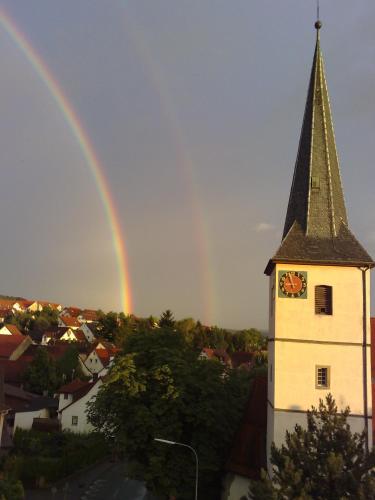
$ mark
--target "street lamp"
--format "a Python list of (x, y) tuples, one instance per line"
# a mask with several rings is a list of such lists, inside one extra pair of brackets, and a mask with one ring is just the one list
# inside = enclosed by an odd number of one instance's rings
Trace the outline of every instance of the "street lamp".
[(188, 448), (189, 449), (194, 453), (196, 464), (196, 469), (195, 490), (195, 500), (198, 500), (198, 466), (199, 468), (198, 460), (198, 456), (194, 448), (186, 444), (178, 442), (168, 440), (159, 438), (154, 438), (154, 440), (162, 443), (172, 445), (176, 445)]

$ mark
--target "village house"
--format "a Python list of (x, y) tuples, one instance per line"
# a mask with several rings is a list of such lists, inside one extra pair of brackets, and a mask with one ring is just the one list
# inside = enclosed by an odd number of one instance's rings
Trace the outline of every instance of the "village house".
[(30, 336), (25, 336), (21, 334), (17, 335), (0, 335), (0, 359), (13, 360), (17, 360), (29, 347), (32, 343)]
[(97, 322), (98, 320), (98, 316), (97, 311), (93, 310), (85, 309), (77, 316), (78, 320), (82, 323), (90, 323)]
[(59, 396), (59, 403), (58, 412), (62, 430), (68, 430), (72, 432), (79, 433), (89, 432), (93, 430), (93, 426), (88, 422), (87, 415), (87, 404), (97, 394), (102, 382), (101, 378), (99, 378), (90, 382), (83, 382), (77, 379), (66, 385), (60, 388), (58, 392)]
[(16, 325), (11, 324), (7, 324), (0, 328), (0, 335), (19, 336), (23, 336), (22, 334), (19, 330)]
[[(58, 430), (59, 426), (59, 422), (57, 418), (58, 400), (57, 398), (39, 396), (31, 399), (27, 408), (15, 412), (14, 417), (13, 432), (15, 432), (17, 428), (26, 430), (46, 428)], [(42, 426), (44, 422), (46, 425)]]
[(73, 329), (79, 329), (81, 326), (81, 324), (77, 317), (69, 316), (66, 315), (62, 316), (60, 315), (58, 319), (58, 327), (65, 328), (67, 327)]

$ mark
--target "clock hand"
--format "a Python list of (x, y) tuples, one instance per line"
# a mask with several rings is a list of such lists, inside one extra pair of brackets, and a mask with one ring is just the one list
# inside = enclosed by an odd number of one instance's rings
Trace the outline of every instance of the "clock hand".
[(292, 278), (292, 274), (290, 273), (289, 272), (289, 277), (290, 283), (292, 288), (294, 288), (294, 283)]

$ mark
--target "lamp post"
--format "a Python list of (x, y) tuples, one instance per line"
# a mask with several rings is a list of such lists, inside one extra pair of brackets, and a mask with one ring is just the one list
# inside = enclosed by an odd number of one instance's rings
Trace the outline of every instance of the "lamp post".
[(198, 500), (198, 467), (199, 469), (198, 457), (197, 453), (194, 448), (186, 444), (178, 442), (168, 440), (159, 438), (154, 438), (154, 440), (162, 443), (172, 445), (176, 445), (188, 448), (189, 449), (194, 453), (196, 463), (195, 486), (195, 500)]

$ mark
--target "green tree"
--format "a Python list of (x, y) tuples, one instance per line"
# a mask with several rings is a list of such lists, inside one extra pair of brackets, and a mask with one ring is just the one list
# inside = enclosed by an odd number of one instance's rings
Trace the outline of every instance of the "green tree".
[(24, 499), (24, 491), (22, 483), (18, 480), (4, 477), (6, 478), (0, 478), (0, 500), (20, 500)]
[(115, 338), (119, 333), (120, 321), (118, 314), (114, 312), (110, 312), (106, 314), (101, 311), (98, 311), (98, 320), (97, 331), (100, 336), (106, 340), (113, 342)]
[(175, 324), (176, 323), (172, 312), (168, 309), (167, 310), (163, 312), (160, 318), (159, 322), (159, 326), (162, 328), (174, 328)]
[(39, 348), (36, 353), (34, 358), (24, 373), (24, 380), (26, 389), (34, 393), (43, 394), (46, 390), (51, 396), (60, 384), (60, 381), (57, 372), (56, 365), (53, 359), (49, 357), (47, 351), (43, 348)]
[(194, 458), (189, 450), (178, 447), (172, 447), (155, 442), (154, 437), (160, 437), (189, 444), (197, 450), (200, 462), (200, 497), (208, 500), (219, 498), (222, 471), (249, 392), (249, 375), (241, 371), (227, 371), (219, 362), (213, 361), (204, 362), (197, 359), (197, 354), (188, 344), (180, 332), (167, 327), (152, 330), (148, 329), (132, 333), (126, 341), (123, 354), (119, 356), (94, 402), (89, 405), (89, 418), (96, 428), (101, 430), (121, 448), (129, 462), (129, 474), (135, 478), (144, 478), (150, 491), (158, 495), (176, 495), (181, 499), (190, 499), (194, 490), (195, 472)]
[(56, 363), (56, 367), (58, 379), (59, 386), (69, 382), (76, 378), (84, 379), (86, 378), (83, 373), (80, 367), (79, 360), (79, 352), (77, 348), (74, 344), (71, 344), (61, 357)]
[(232, 334), (231, 351), (243, 351), (250, 352), (266, 350), (267, 348), (267, 337), (257, 330), (253, 328), (239, 331)]
[(365, 434), (352, 433), (347, 421), (350, 410), (339, 412), (331, 394), (326, 397), (326, 402), (320, 401), (318, 410), (313, 407), (307, 414), (307, 428), (303, 429), (300, 425), (296, 425), (294, 432), (287, 432), (285, 444), (278, 448), (273, 444), (271, 451), (271, 463), (273, 467), (272, 480), (263, 473), (263, 480), (252, 484), (249, 498), (257, 500), (287, 500), (291, 499), (300, 500), (340, 500), (344, 499), (367, 500), (375, 498), (375, 454), (373, 450), (367, 454), (365, 448)]

